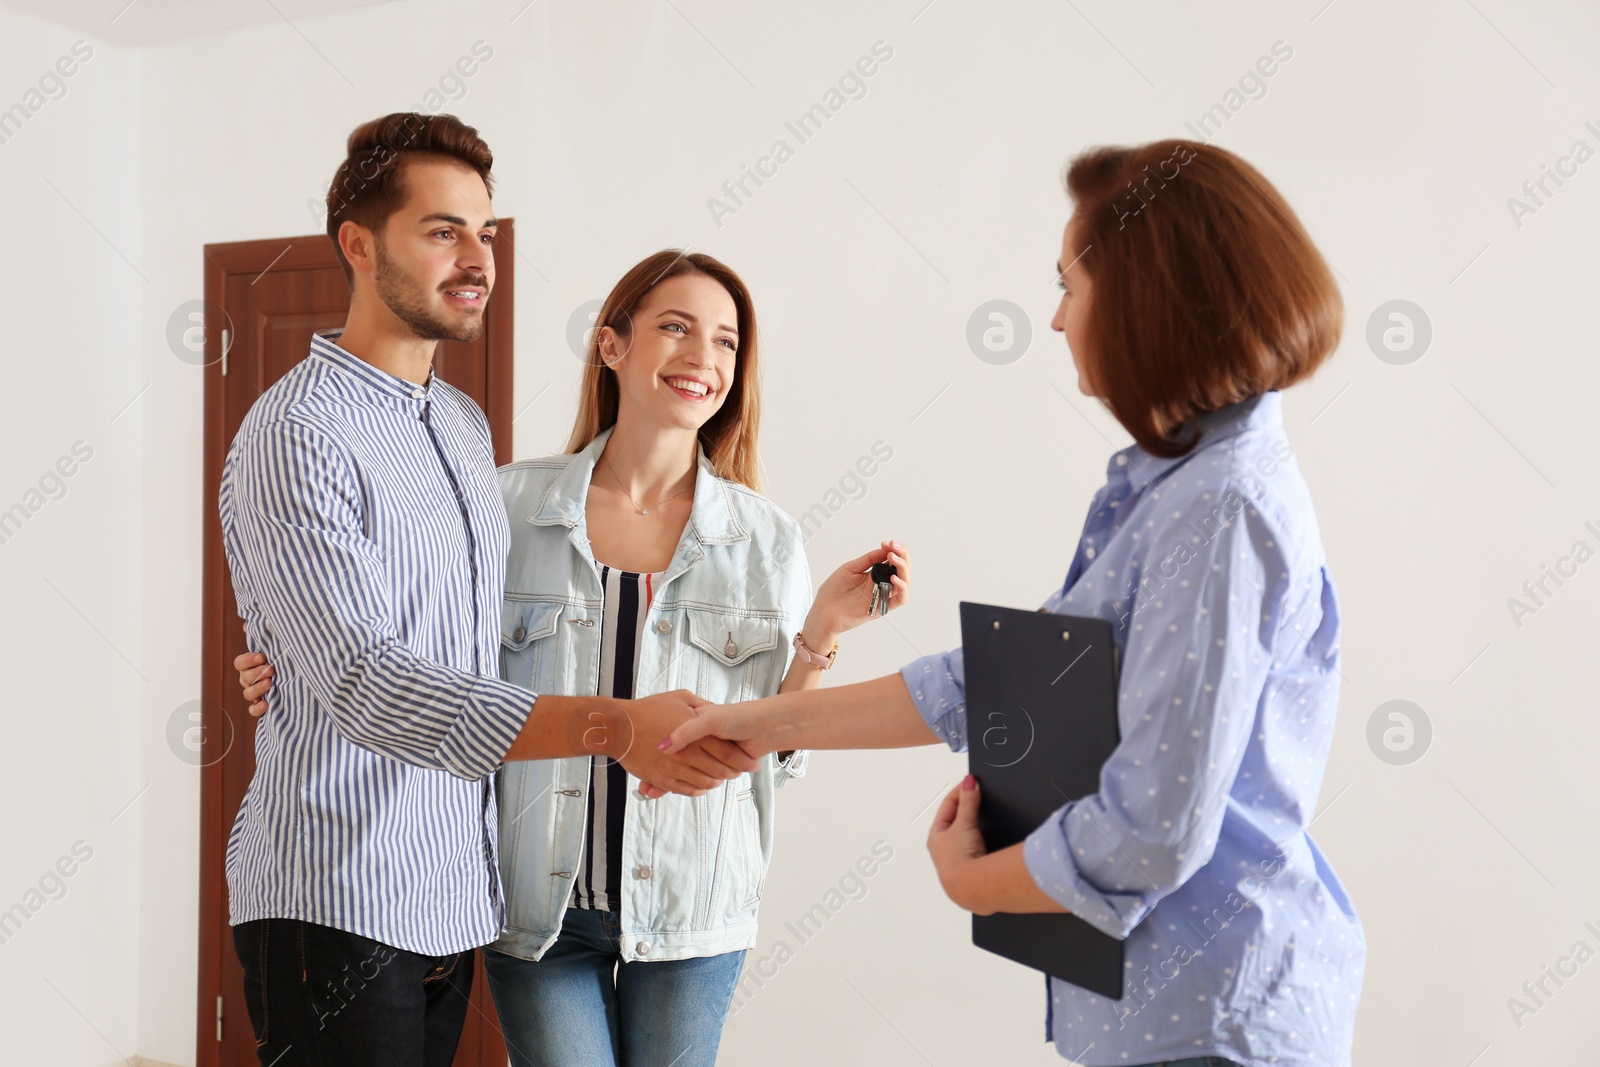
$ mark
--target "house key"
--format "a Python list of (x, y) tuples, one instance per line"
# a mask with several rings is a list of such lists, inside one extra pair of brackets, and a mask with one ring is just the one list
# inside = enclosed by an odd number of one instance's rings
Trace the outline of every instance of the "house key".
[(874, 586), (868, 613), (869, 617), (874, 614), (886, 615), (889, 609), (889, 602), (893, 592), (893, 588), (890, 579), (897, 574), (897, 569), (893, 564), (882, 562), (873, 565), (870, 573)]

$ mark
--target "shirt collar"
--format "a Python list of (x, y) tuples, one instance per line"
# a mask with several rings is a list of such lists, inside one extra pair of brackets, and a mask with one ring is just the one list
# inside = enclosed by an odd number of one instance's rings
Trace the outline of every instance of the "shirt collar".
[[(749, 534), (740, 524), (734, 511), (727, 483), (715, 474), (702, 445), (697, 443), (698, 472), (691, 507), (689, 527), (701, 543), (731, 543), (749, 540)], [(615, 426), (603, 430), (588, 446), (576, 454), (546, 492), (539, 509), (526, 521), (542, 525), (558, 523), (574, 527), (583, 520), (588, 489), (601, 453)]]
[(1194, 421), (1202, 436), (1188, 453), (1175, 457), (1157, 457), (1136, 444), (1115, 452), (1107, 466), (1108, 480), (1123, 477), (1137, 482), (1136, 488), (1143, 488), (1157, 481), (1169, 471), (1215, 443), (1257, 429), (1282, 429), (1282, 397), (1279, 391), (1270, 391), (1198, 416)]
[(336, 341), (344, 331), (342, 327), (313, 333), (311, 341), (311, 353), (355, 379), (361, 386), (387, 398), (425, 402), (430, 398), (436, 376), (430, 364), (428, 382), (423, 386), (390, 374), (344, 349)]

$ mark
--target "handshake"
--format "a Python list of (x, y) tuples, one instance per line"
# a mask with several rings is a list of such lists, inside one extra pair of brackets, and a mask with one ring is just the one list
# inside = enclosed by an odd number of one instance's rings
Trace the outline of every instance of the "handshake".
[(761, 768), (761, 758), (778, 747), (764, 736), (759, 709), (778, 703), (771, 701), (719, 706), (704, 701), (688, 690), (677, 690), (634, 700), (602, 698), (557, 698), (574, 706), (566, 714), (569, 747), (581, 753), (606, 756), (619, 762), (629, 774), (640, 780), (640, 794), (653, 799), (669, 792), (690, 796), (703, 795), (724, 781)]

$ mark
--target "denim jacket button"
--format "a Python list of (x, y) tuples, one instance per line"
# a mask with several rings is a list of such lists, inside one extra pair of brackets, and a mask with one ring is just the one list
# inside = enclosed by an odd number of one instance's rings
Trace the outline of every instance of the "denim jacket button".
[(656, 627), (657, 632), (661, 634), (666, 634), (670, 632), (672, 627), (670, 621), (664, 619), (657, 622)]
[(652, 874), (652, 868), (646, 865), (642, 865), (637, 868), (637, 877), (641, 879), (649, 879)]
[(637, 952), (641, 955), (648, 955), (650, 948), (650, 944), (647, 942), (640, 942), (637, 946)]
[(513, 633), (512, 637), (513, 641), (520, 642), (526, 637), (526, 628), (520, 624)]

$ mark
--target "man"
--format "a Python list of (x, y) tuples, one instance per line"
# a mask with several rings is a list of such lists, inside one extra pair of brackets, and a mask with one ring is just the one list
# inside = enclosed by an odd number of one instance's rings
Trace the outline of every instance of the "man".
[(232, 830), (227, 859), (231, 919), (261, 1063), (446, 1067), (452, 1060), (467, 1007), (476, 948), (499, 936), (504, 913), (497, 867), (493, 772), (504, 760), (606, 754), (651, 786), (694, 795), (757, 765), (726, 745), (685, 759), (661, 754), (656, 744), (699, 703), (682, 691), (630, 702), (533, 694), (497, 679), (497, 656), (508, 531), (486, 418), (472, 400), (431, 373), (437, 342), (478, 338), (494, 281), (491, 152), (474, 130), (449, 115), (392, 114), (357, 127), (328, 194), (328, 229), (353, 292), (346, 326), (314, 336), (309, 356), (260, 397), (243, 422), (225, 463), (219, 503), (225, 547), (250, 643), (277, 665), (273, 709), (256, 732), (257, 768)]

